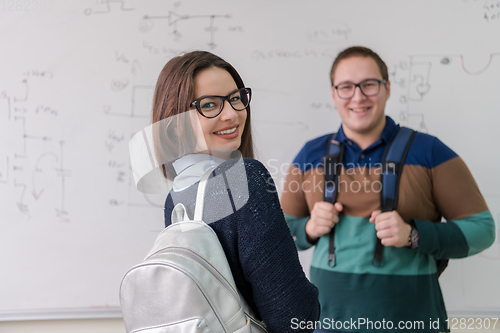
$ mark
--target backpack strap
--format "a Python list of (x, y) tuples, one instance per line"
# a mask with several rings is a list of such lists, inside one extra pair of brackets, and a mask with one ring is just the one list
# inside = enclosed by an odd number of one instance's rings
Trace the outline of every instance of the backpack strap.
[[(382, 162), (381, 182), (382, 186), (382, 190), (380, 193), (381, 208), (382, 212), (387, 212), (395, 210), (398, 202), (399, 184), (406, 157), (416, 133), (413, 129), (402, 127), (401, 126), (397, 133), (386, 149)], [(376, 242), (372, 264), (378, 267), (382, 266), (383, 246), (380, 239), (376, 237)]]
[[(212, 168), (208, 169), (202, 177), (200, 181), (198, 186), (195, 206), (194, 221), (202, 221), (204, 204), (204, 200), (206, 184), (211, 172), (216, 168), (212, 167)], [(178, 203), (174, 208), (171, 215), (171, 222), (172, 224), (180, 222), (189, 220), (186, 207), (182, 203)]]
[[(325, 181), (324, 186), (324, 193), (323, 200), (330, 203), (335, 204), (337, 199), (338, 187), (338, 180), (342, 165), (344, 150), (344, 145), (334, 139), (335, 133), (333, 133), (330, 137), (328, 141), (327, 155), (323, 156), (324, 176)], [(329, 233), (329, 244), (328, 265), (333, 268), (336, 264), (334, 239), (335, 233), (335, 225)]]
[(178, 203), (174, 208), (171, 214), (171, 222), (172, 224), (177, 223), (183, 221), (185, 221), (189, 219), (188, 216), (187, 211), (185, 207), (182, 203)]
[(215, 168), (216, 167), (213, 167), (208, 169), (202, 177), (199, 183), (197, 191), (196, 203), (195, 205), (194, 220), (197, 221), (203, 221), (203, 212), (205, 197), (205, 190), (207, 182), (208, 179), (210, 175)]
[(437, 276), (439, 277), (447, 267), (449, 262), (449, 259), (435, 259), (437, 271)]

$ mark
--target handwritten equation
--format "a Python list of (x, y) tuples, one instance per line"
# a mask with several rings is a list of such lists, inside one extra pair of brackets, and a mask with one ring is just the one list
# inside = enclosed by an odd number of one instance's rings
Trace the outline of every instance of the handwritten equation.
[(474, 4), (476, 7), (478, 13), (477, 18), (481, 18), (484, 23), (491, 24), (500, 24), (500, 0), (489, 0), (485, 1), (481, 0), (463, 0), (464, 3)]

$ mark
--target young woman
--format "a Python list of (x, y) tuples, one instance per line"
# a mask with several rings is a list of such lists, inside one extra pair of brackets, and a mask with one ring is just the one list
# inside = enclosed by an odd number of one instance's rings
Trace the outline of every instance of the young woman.
[(192, 216), (198, 181), (209, 168), (216, 167), (207, 183), (203, 218), (216, 233), (227, 257), (237, 287), (250, 306), (265, 323), (269, 332), (313, 332), (304, 328), (305, 323), (316, 321), (319, 317), (318, 291), (308, 280), (302, 270), (294, 243), (281, 210), (275, 186), (270, 175), (264, 166), (253, 158), (250, 109), (251, 89), (245, 86), (237, 71), (228, 63), (210, 52), (196, 51), (172, 59), (165, 66), (159, 76), (155, 90), (152, 121), (160, 124), (153, 133), (156, 157), (166, 178), (173, 180), (173, 189), (167, 197), (165, 204), (165, 224), (170, 226), (172, 209), (181, 201)]

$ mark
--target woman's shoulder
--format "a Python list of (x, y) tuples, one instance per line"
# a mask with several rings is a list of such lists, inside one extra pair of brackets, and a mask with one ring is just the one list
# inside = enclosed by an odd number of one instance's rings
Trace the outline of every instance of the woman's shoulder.
[(218, 178), (218, 181), (214, 180), (214, 183), (219, 183), (219, 185), (228, 187), (234, 195), (248, 198), (249, 199), (262, 196), (269, 198), (276, 193), (276, 188), (272, 177), (267, 169), (262, 162), (252, 158), (240, 158), (238, 159), (231, 159), (219, 165), (214, 171), (214, 178)]
[(267, 170), (265, 167), (259, 160), (252, 158), (244, 157), (246, 158), (233, 158), (226, 161), (218, 166), (218, 168), (226, 169), (236, 167), (243, 167), (253, 169), (262, 169)]
[(262, 182), (269, 183), (269, 180), (272, 178), (269, 172), (262, 162), (252, 158), (238, 158), (229, 160), (221, 164), (215, 169), (215, 173), (220, 172), (224, 172), (228, 178), (232, 178), (234, 180), (242, 181), (246, 180), (248, 183), (257, 182)]
[(266, 179), (271, 176), (270, 175), (268, 170), (264, 165), (263, 163), (258, 160), (251, 158), (243, 158), (244, 162), (245, 168), (246, 171), (248, 176), (259, 177), (261, 177)]

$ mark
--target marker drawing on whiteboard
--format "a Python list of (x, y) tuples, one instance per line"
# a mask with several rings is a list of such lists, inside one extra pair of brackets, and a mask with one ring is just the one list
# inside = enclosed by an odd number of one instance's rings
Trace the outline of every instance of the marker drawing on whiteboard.
[(470, 71), (465, 67), (465, 63), (464, 56), (462, 55), (460, 55), (462, 67), (465, 72), (470, 75), (479, 75), (483, 73), (491, 66), (493, 59), (494, 56), (499, 56), (500, 54), (500, 53), (492, 53), (491, 55), (490, 53), (489, 59), (487, 63), (483, 68), (479, 70), (474, 72)]
[(70, 222), (69, 216), (69, 212), (65, 209), (66, 195), (66, 178), (71, 177), (71, 170), (64, 168), (64, 147), (65, 141), (59, 141), (60, 149), (60, 153), (59, 151), (60, 161), (59, 168), (54, 169), (57, 173), (56, 175), (61, 178), (60, 191), (61, 198), (60, 199), (60, 207), (55, 209), (57, 217), (59, 218), (60, 222)]
[(5, 158), (5, 163), (0, 169), (0, 183), (3, 184), (7, 184), (9, 180), (9, 158), (7, 155)]
[[(12, 122), (8, 125), (12, 131), (13, 150), (5, 156), (5, 163), (0, 163), (0, 183), (12, 186), (16, 204), (18, 211), (30, 218), (34, 213), (32, 204), (43, 201), (52, 204), (58, 193), (61, 197), (60, 207), (56, 207), (56, 215), (60, 221), (69, 221), (69, 215), (64, 206), (66, 192), (65, 178), (70, 176), (70, 171), (63, 168), (62, 159), (62, 147), (63, 141), (59, 141), (61, 148), (59, 153), (51, 151), (51, 146), (54, 139), (54, 131), (48, 132), (44, 126), (37, 126), (39, 122), (45, 122), (52, 123), (60, 117), (61, 113), (56, 107), (40, 102), (31, 95), (32, 88), (36, 87), (35, 91), (47, 85), (55, 77), (50, 71), (35, 69), (31, 69), (22, 73), (23, 78), (21, 81), (22, 93), (17, 92), (13, 94), (6, 90), (0, 92), (0, 98), (7, 101), (8, 114), (7, 121)], [(54, 187), (52, 183), (46, 181), (51, 177), (61, 177), (60, 186)], [(58, 168), (54, 164), (58, 161), (62, 162)], [(34, 94), (34, 96), (43, 96), (43, 94)], [(31, 81), (36, 81), (34, 86)], [(34, 154), (39, 154), (37, 158)], [(32, 166), (31, 161), (35, 161)]]
[[(150, 109), (144, 110), (144, 106), (148, 104), (143, 104), (137, 103), (138, 96), (145, 94), (152, 97), (152, 93), (154, 92), (154, 87), (145, 85), (132, 85), (131, 103), (131, 107), (130, 112), (126, 113), (112, 111), (112, 106), (108, 105), (103, 106), (103, 111), (106, 115), (111, 116), (123, 117), (130, 118), (141, 118), (148, 119), (150, 116)], [(124, 81), (122, 80), (122, 86)]]
[(33, 198), (37, 201), (39, 200), (42, 194), (46, 188), (37, 186), (37, 175), (43, 175), (48, 171), (41, 166), (45, 159), (51, 158), (54, 163), (58, 161), (58, 156), (54, 153), (50, 152), (46, 152), (39, 156), (39, 157), (35, 164), (34, 168), (32, 172), (32, 191), (31, 191)]
[(107, 14), (111, 12), (112, 8), (111, 4), (113, 3), (115, 4), (119, 4), (119, 10), (125, 12), (134, 10), (134, 8), (130, 8), (126, 7), (125, 2), (124, 0), (99, 0), (97, 5), (104, 5), (104, 7), (106, 8), (95, 11), (91, 8), (84, 9), (84, 13), (87, 17), (88, 16), (92, 14)]
[(180, 39), (183, 35), (178, 29), (178, 23), (182, 21), (186, 21), (196, 19), (208, 19), (209, 23), (207, 27), (203, 30), (209, 32), (209, 40), (207, 44), (211, 49), (215, 48), (217, 45), (215, 42), (215, 33), (217, 32), (217, 28), (215, 25), (215, 19), (222, 18), (229, 19), (233, 16), (231, 14), (219, 15), (210, 14), (204, 15), (180, 15), (173, 11), (169, 11), (168, 15), (160, 16), (155, 16), (145, 15), (139, 26), (139, 30), (142, 32), (148, 32), (153, 29), (155, 20), (166, 20), (169, 27), (172, 27), (172, 34), (176, 40)]

